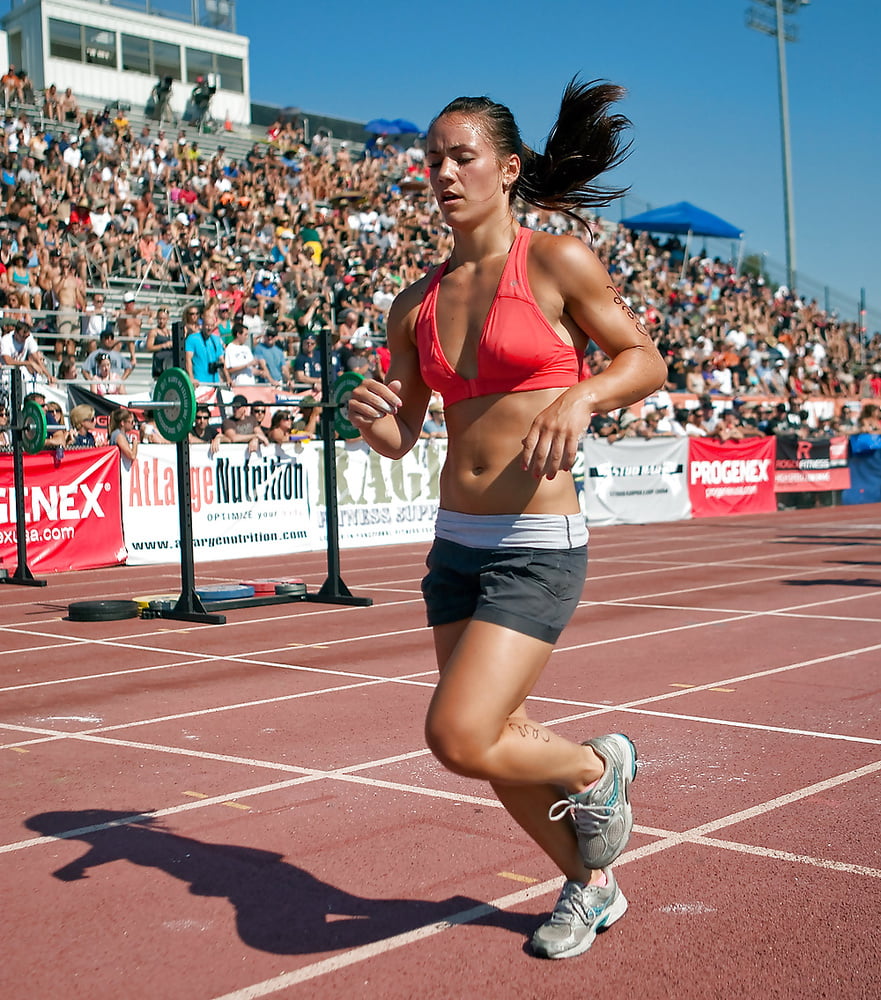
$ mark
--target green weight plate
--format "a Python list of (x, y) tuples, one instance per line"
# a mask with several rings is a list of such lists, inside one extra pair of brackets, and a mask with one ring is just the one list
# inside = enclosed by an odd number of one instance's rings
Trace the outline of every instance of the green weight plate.
[(22, 412), (21, 443), (25, 451), (30, 454), (35, 454), (41, 451), (45, 443), (47, 434), (47, 426), (45, 413), (42, 407), (32, 400), (28, 400), (24, 405)]
[(363, 381), (363, 376), (355, 372), (346, 372), (339, 376), (332, 387), (332, 395), (335, 408), (334, 415), (334, 427), (338, 435), (344, 439), (353, 439), (360, 436), (360, 432), (351, 422), (348, 417), (347, 407), (348, 401), (353, 391)]
[(174, 442), (186, 441), (194, 422), (196, 406), (195, 392), (188, 374), (180, 368), (172, 367), (163, 371), (157, 379), (153, 394), (153, 401), (173, 405), (157, 408), (154, 412), (154, 421), (159, 432), (168, 440)]

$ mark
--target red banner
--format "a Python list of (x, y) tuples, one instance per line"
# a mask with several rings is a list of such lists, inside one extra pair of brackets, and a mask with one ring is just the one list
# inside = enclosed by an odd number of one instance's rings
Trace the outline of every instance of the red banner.
[[(44, 572), (78, 570), (122, 563), (126, 555), (122, 531), (120, 466), (120, 452), (115, 446), (66, 451), (56, 465), (55, 452), (49, 450), (33, 455), (24, 455), (24, 505), (28, 568)], [(12, 453), (0, 454), (0, 562), (11, 574), (18, 564), (17, 547), (16, 503)]]
[(689, 490), (693, 516), (718, 516), (731, 514), (772, 512), (777, 510), (774, 486), (775, 438), (771, 437), (744, 439), (739, 441), (715, 442), (691, 437), (689, 448)]
[(776, 440), (775, 485), (776, 492), (798, 492), (844, 490), (850, 487), (850, 471), (848, 467), (848, 445), (846, 436), (837, 436), (829, 438), (800, 438), (794, 435), (778, 435)]

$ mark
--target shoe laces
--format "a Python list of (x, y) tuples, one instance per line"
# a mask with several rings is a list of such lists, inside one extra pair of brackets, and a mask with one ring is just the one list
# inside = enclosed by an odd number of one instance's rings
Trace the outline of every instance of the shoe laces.
[(590, 924), (597, 914), (598, 909), (586, 904), (586, 899), (590, 894), (590, 887), (574, 881), (567, 881), (548, 922), (569, 924), (573, 918), (577, 918), (586, 924)]
[(602, 804), (582, 803), (567, 797), (558, 801), (551, 806), (548, 813), (549, 821), (560, 821), (567, 813), (572, 815), (576, 829), (580, 832), (587, 835), (594, 835), (600, 832), (604, 823), (608, 821), (613, 812), (612, 807)]

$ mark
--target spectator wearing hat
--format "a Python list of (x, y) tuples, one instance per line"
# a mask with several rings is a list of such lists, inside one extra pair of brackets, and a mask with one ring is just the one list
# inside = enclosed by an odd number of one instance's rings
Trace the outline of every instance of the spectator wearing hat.
[(116, 319), (117, 336), (120, 342), (119, 346), (128, 345), (129, 354), (132, 367), (136, 367), (136, 349), (142, 340), (141, 329), (145, 310), (138, 308), (136, 293), (128, 290), (123, 297), (123, 306)]
[(244, 302), (241, 320), (253, 340), (262, 337), (267, 325), (260, 314), (260, 304), (256, 298), (251, 297)]
[(99, 360), (100, 356), (106, 356), (110, 364), (111, 371), (124, 380), (128, 378), (132, 370), (131, 361), (119, 350), (120, 342), (117, 340), (115, 330), (110, 327), (102, 331), (99, 337), (98, 347), (90, 353), (82, 363), (81, 370), (84, 377), (89, 381), (93, 381), (97, 378)]
[(313, 390), (320, 391), (321, 387), (322, 360), (317, 351), (317, 341), (315, 335), (310, 333), (302, 338), (299, 352), (292, 362), (293, 379), (296, 384), (309, 386)]
[(443, 405), (437, 402), (433, 402), (429, 405), (427, 419), (424, 421), (420, 437), (430, 439), (447, 439), (447, 430)]
[(232, 416), (222, 421), (221, 429), (223, 442), (232, 443), (248, 443), (250, 451), (255, 451), (260, 445), (269, 443), (267, 436), (261, 426), (257, 415), (244, 395), (236, 395), (231, 402)]
[(268, 378), (258, 373), (258, 382), (264, 382), (268, 381), (275, 384), (287, 384), (291, 378), (291, 365), (286, 361), (284, 348), (280, 345), (278, 331), (274, 326), (269, 326), (263, 336), (254, 346), (254, 352), (255, 358), (263, 362), (268, 373)]

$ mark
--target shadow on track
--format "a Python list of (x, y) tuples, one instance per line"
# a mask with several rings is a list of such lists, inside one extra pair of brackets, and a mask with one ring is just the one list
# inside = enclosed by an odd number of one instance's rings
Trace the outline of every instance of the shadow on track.
[[(189, 892), (195, 896), (226, 897), (235, 910), (237, 930), (242, 941), (251, 947), (275, 954), (301, 954), (353, 948), (442, 921), (486, 904), (479, 900), (458, 896), (435, 902), (412, 899), (368, 898), (352, 894), (324, 882), (283, 859), (284, 855), (249, 847), (206, 843), (167, 831), (148, 813), (97, 809), (40, 813), (28, 819), (24, 825), (42, 835), (83, 841), (90, 846), (83, 856), (52, 873), (61, 881), (72, 882), (88, 878), (88, 870), (118, 861), (158, 870), (189, 885)], [(537, 923), (535, 916), (492, 910), (485, 914), (476, 914), (470, 922), (501, 927), (528, 937)]]

